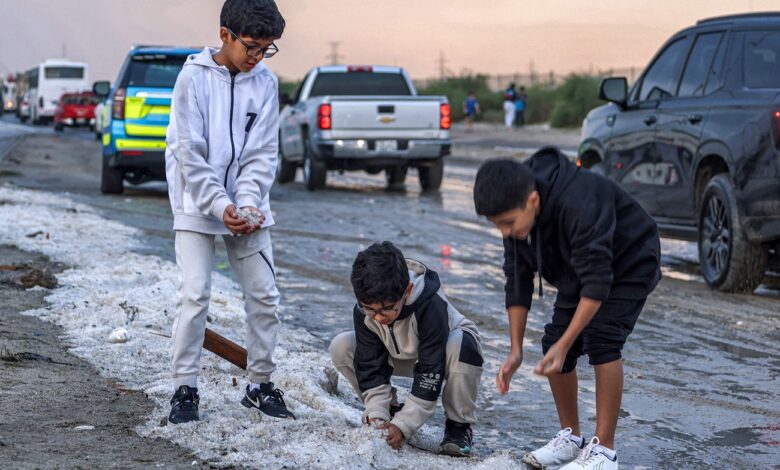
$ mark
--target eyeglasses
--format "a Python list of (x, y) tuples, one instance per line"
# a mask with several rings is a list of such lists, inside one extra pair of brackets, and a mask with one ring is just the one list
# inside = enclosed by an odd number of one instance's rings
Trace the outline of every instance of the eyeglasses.
[(359, 301), (357, 305), (360, 312), (369, 317), (374, 318), (378, 315), (385, 317), (391, 316), (400, 311), (405, 302), (406, 296), (405, 294), (399, 301), (392, 305), (384, 305), (379, 309), (375, 309), (362, 305)]
[(248, 56), (256, 59), (261, 57), (266, 58), (270, 58), (280, 51), (277, 46), (273, 42), (268, 46), (264, 47), (256, 46), (250, 46), (245, 42), (229, 28), (226, 28), (228, 32), (246, 48), (246, 53)]

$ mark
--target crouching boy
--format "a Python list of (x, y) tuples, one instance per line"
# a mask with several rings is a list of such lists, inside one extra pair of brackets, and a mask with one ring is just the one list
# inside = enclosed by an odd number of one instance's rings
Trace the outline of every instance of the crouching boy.
[[(463, 316), (450, 304), (442, 291), (438, 274), (419, 262), (405, 259), (399, 249), (389, 242), (374, 244), (358, 254), (353, 264), (351, 279), (357, 302), (353, 310), (354, 330), (337, 335), (329, 346), (334, 367), (346, 378), (365, 405), (364, 424), (375, 424), (387, 431), (387, 443), (396, 450), (419, 429), (434, 412), (439, 395), (443, 388), (443, 403), (446, 419), (444, 436), (439, 449), (439, 453), (455, 456), (470, 456), (472, 447), (472, 426), (476, 421), (476, 400), (483, 364), (479, 333), (474, 323)], [(392, 375), (413, 378), (413, 386), (404, 405), (398, 403), (390, 380)]]

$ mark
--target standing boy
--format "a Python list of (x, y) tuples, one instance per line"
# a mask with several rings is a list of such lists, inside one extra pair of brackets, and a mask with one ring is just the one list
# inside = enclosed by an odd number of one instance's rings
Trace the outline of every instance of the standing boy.
[(466, 131), (468, 132), (472, 130), (474, 121), (478, 113), (480, 113), (480, 107), (478, 99), (473, 91), (469, 91), (467, 98), (463, 101), (463, 112), (465, 117), (466, 127)]
[(277, 78), (261, 61), (279, 51), (273, 42), (283, 34), (285, 21), (272, 0), (227, 0), (223, 6), (220, 19), (221, 50), (206, 49), (189, 57), (176, 81), (167, 136), (166, 165), (169, 196), (174, 216), (176, 260), (182, 275), (178, 293), (177, 317), (173, 329), (172, 369), (175, 392), (171, 401), (170, 423), (182, 423), (199, 419), (197, 381), (209, 303), (216, 234), (223, 236), (229, 260), (244, 291), (246, 316), (249, 383), (241, 404), (279, 418), (294, 417), (270, 379), (275, 367), (272, 357), (277, 338), (279, 293), (276, 287), (269, 227), (274, 223), (269, 204), (269, 192), (273, 182), (277, 163), (279, 119)]
[[(472, 448), (472, 426), (476, 421), (476, 402), (483, 361), (479, 333), (474, 323), (463, 316), (450, 304), (442, 291), (438, 274), (418, 261), (405, 260), (401, 252), (390, 241), (374, 244), (358, 254), (353, 264), (351, 279), (357, 301), (353, 311), (354, 330), (337, 335), (329, 346), (333, 364), (348, 381), (364, 404), (363, 423), (376, 424), (387, 431), (386, 441), (396, 450), (420, 428), (434, 412), (439, 394), (443, 391), (443, 403), (446, 419), (444, 436), (439, 448), (440, 453), (453, 456), (470, 456)], [(393, 375), (415, 378), (405, 405), (398, 405), (390, 380)]]
[[(506, 285), (505, 289), (511, 340), (511, 352), (497, 374), (497, 388), (502, 394), (507, 392), (512, 376), (522, 362), (522, 347), (528, 311), (531, 305), (534, 272), (539, 272), (539, 296), (543, 295), (541, 276), (558, 289), (553, 315), (542, 339), (544, 356), (534, 369), (534, 373), (547, 375), (556, 405), (561, 429), (548, 444), (524, 456), (523, 461), (537, 469), (566, 465), (565, 469), (609, 470), (619, 468), (614, 439), (623, 388), (622, 348), (633, 328), (648, 296), (660, 279), (660, 243), (656, 223), (624, 190), (606, 178), (579, 168), (556, 148), (543, 148), (526, 163), (509, 160), (491, 160), (484, 163), (477, 173), (474, 190), (475, 212), (486, 217), (498, 227), (504, 239)], [(587, 443), (581, 435), (577, 401), (578, 383), (575, 368), (579, 355), (587, 354), (596, 376), (596, 435)]]

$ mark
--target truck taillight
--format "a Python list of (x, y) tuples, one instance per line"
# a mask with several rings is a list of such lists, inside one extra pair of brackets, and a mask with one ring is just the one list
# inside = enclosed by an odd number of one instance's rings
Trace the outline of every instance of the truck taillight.
[(328, 130), (332, 128), (332, 121), (331, 117), (332, 113), (332, 106), (329, 104), (321, 104), (318, 109), (318, 128), (322, 130)]
[(112, 107), (112, 118), (118, 120), (124, 120), (125, 114), (125, 98), (126, 92), (124, 88), (118, 88), (113, 98)]
[(451, 125), (451, 110), (449, 104), (440, 104), (440, 129), (450, 129)]
[(373, 72), (373, 67), (369, 66), (349, 66), (346, 70), (350, 73), (369, 73)]

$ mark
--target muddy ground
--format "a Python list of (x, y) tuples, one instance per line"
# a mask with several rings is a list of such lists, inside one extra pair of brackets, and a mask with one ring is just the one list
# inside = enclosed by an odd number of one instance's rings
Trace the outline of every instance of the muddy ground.
[[(727, 295), (707, 289), (689, 258), (664, 257), (665, 277), (650, 299), (625, 350), (626, 388), (618, 433), (618, 447), (623, 465), (659, 468), (778, 468), (780, 447), (780, 293), (771, 283), (756, 295)], [(307, 329), (321, 339), (323, 352), (332, 336), (351, 327), (349, 268), (356, 252), (377, 239), (394, 240), (407, 256), (417, 258), (439, 272), (448, 295), (461, 311), (477, 322), (485, 338), (486, 375), (494, 376), (508, 349), (501, 268), (501, 244), (496, 231), (474, 215), (470, 191), (476, 169), (474, 152), (463, 159), (454, 158), (445, 169), (445, 183), (439, 196), (421, 195), (415, 172), (409, 173), (406, 192), (386, 192), (382, 175), (330, 174), (328, 190), (312, 193), (299, 182), (273, 188), (272, 205), (278, 225), (273, 230), (279, 284), (288, 313), (282, 321)], [(34, 135), (26, 137), (0, 165), (0, 181), (43, 191), (68, 191), (73, 199), (94, 206), (104, 216), (144, 230), (144, 252), (172, 260), (173, 254), (170, 211), (164, 184), (154, 183), (128, 188), (123, 196), (106, 196), (99, 194), (99, 147), (96, 142), (71, 136)], [(481, 421), (475, 432), (477, 453), (482, 456), (504, 449), (526, 450), (549, 438), (557, 429), (555, 410), (545, 380), (537, 379), (503, 397), (487, 386), (480, 391)], [(547, 285), (543, 301), (537, 299), (529, 319), (524, 365), (518, 373), (530, 377), (530, 367), (541, 358), (539, 341), (552, 309), (555, 291)], [(593, 432), (594, 385), (592, 372), (585, 359), (580, 361), (581, 414), (585, 432)], [(63, 391), (71, 369), (63, 369), (50, 380), (56, 394)], [(217, 270), (230, 274), (223, 250), (218, 249)], [(556, 136), (529, 133), (528, 147)], [(490, 138), (472, 138), (480, 149), (490, 149)], [(527, 145), (513, 137), (512, 145), (521, 150)], [(39, 361), (30, 367), (55, 367)], [(440, 410), (432, 420), (444, 420)]]

